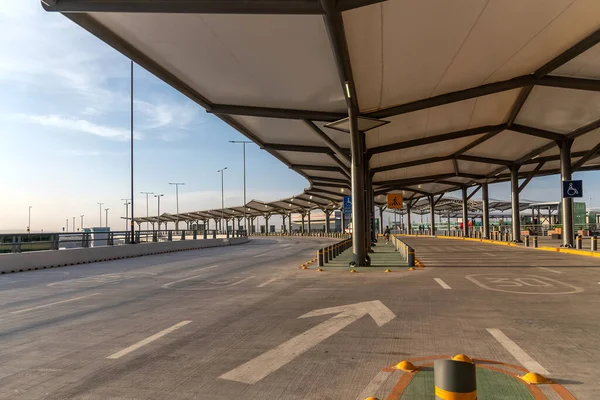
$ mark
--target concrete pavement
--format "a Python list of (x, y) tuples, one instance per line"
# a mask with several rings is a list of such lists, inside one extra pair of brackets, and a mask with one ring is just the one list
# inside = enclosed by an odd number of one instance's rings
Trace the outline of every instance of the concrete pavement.
[[(382, 374), (382, 369), (404, 359), (458, 353), (538, 369), (563, 385), (579, 399), (594, 399), (599, 383), (597, 361), (600, 356), (600, 324), (595, 316), (600, 305), (600, 271), (595, 258), (567, 267), (577, 257), (508, 247), (422, 238), (407, 238), (427, 268), (417, 271), (349, 273), (297, 269), (300, 264), (315, 257), (315, 250), (334, 239), (260, 238), (239, 246), (200, 250), (0, 276), (0, 399), (264, 399), (355, 399), (371, 395), (388, 399), (401, 373)], [(468, 264), (462, 263), (458, 253), (470, 246)]]

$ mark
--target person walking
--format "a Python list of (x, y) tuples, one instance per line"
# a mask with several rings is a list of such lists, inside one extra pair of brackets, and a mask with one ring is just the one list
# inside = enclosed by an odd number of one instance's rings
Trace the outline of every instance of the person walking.
[(384, 235), (386, 242), (386, 244), (389, 244), (390, 232), (389, 226), (386, 226), (385, 230), (384, 231)]

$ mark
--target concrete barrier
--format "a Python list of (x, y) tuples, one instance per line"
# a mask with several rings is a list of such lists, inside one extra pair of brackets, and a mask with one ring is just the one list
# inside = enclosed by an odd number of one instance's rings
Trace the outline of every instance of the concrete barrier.
[(33, 252), (0, 254), (0, 274), (18, 272), (87, 263), (98, 262), (120, 259), (173, 252), (234, 245), (246, 243), (250, 240), (246, 237), (238, 238), (197, 240), (175, 241), (152, 243), (142, 243), (133, 245), (105, 246), (89, 248), (79, 248), (60, 250), (37, 251)]

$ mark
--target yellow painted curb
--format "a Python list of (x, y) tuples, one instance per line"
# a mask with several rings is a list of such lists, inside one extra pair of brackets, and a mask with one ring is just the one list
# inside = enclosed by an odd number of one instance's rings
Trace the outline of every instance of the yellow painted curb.
[(386, 269), (385, 271), (386, 273), (389, 272), (393, 272), (389, 269)]
[(353, 269), (349, 271), (352, 273), (356, 273), (357, 271)]
[(321, 268), (319, 268), (315, 271), (319, 272), (323, 272), (323, 269)]
[(305, 270), (308, 268), (306, 266), (302, 266), (301, 269)]
[(380, 400), (378, 398), (374, 397), (369, 397), (364, 400)]

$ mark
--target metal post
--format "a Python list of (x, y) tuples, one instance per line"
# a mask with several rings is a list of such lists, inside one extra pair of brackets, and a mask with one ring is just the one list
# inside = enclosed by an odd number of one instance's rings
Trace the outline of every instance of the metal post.
[(380, 232), (378, 233), (382, 234), (384, 233), (384, 229), (383, 214), (383, 207), (379, 207), (380, 225)]
[(99, 227), (103, 226), (102, 225), (101, 221), (102, 213), (102, 206), (104, 203), (99, 202), (97, 203), (99, 206), (99, 218), (100, 222)]
[(535, 236), (533, 238), (533, 247), (536, 248), (538, 247), (538, 238), (539, 237)]
[(598, 237), (595, 236), (591, 237), (591, 251), (597, 251), (597, 238)]
[(31, 210), (32, 206), (29, 206), (28, 215), (28, 227), (27, 225), (28, 233), (32, 232), (31, 231)]
[(83, 231), (84, 223), (84, 215), (80, 215), (81, 219), (81, 228)]
[(482, 206), (483, 210), (482, 214), (483, 236), (486, 240), (490, 238), (489, 219), (489, 200), (488, 187), (488, 183), (482, 183)]
[(409, 246), (407, 246), (407, 258), (406, 256), (407, 263), (409, 267), (414, 267), (415, 265), (415, 253), (413, 248)]
[[(572, 198), (562, 198), (562, 229), (563, 247), (573, 247), (573, 238), (574, 234), (573, 221), (573, 202)], [(567, 181), (572, 179), (571, 162), (571, 148), (573, 141), (572, 139), (557, 142), (560, 149), (560, 159), (561, 181)], [(561, 188), (561, 194), (562, 192), (562, 186)]]
[(411, 228), (411, 208), (410, 201), (407, 205), (407, 234), (409, 234), (410, 235), (412, 231)]
[(69, 232), (69, 221), (67, 217), (66, 222), (66, 232)]
[(164, 194), (153, 195), (157, 198), (158, 207), (157, 212), (158, 226), (158, 230), (160, 230), (160, 197), (164, 196)]
[(351, 157), (352, 207), (353, 232), (352, 236), (353, 244), (353, 255), (352, 259), (355, 266), (366, 266), (366, 244), (365, 237), (366, 233), (365, 202), (365, 188), (363, 162), (364, 164), (364, 147), (362, 138), (363, 134), (358, 130), (358, 109), (350, 104), (348, 111), (350, 126)]
[(288, 217), (288, 235), (291, 235), (292, 233), (292, 214), (290, 213)]
[(430, 215), (431, 222), (430, 223), (430, 227), (431, 235), (435, 237), (435, 212), (434, 197), (433, 195), (429, 195)]
[(130, 223), (131, 234), (130, 243), (133, 244), (135, 243), (134, 234), (135, 234), (134, 213), (134, 131), (133, 98), (134, 94), (133, 77), (133, 71), (134, 65), (132, 60), (130, 64), (131, 68), (131, 78), (130, 85), (131, 83), (130, 98), (130, 164), (130, 179), (131, 201), (131, 225)]
[(325, 233), (328, 234), (330, 233), (330, 219), (331, 211), (327, 211), (326, 209), (325, 214)]
[(109, 208), (106, 208), (105, 211), (105, 222), (107, 229), (108, 227), (108, 214)]
[(436, 399), (477, 399), (476, 376), (476, 365), (470, 362), (466, 362), (449, 359), (434, 360), (434, 379)]
[(176, 224), (175, 229), (178, 230), (179, 217), (178, 198), (178, 187), (181, 185), (185, 185), (185, 183), (176, 182), (178, 183), (172, 182), (174, 183), (169, 183), (169, 185), (175, 185), (176, 189)]
[(467, 201), (468, 203), (467, 196), (467, 186), (462, 186), (462, 209), (463, 231), (463, 237), (467, 237), (468, 235), (468, 214)]
[(311, 212), (310, 210), (307, 214), (308, 226), (308, 234), (310, 237), (311, 233)]
[(317, 253), (318, 257), (318, 265), (319, 267), (323, 267), (324, 265), (324, 249), (319, 249)]
[(269, 220), (269, 216), (267, 215), (265, 215), (265, 235), (268, 236), (269, 236), (269, 226), (268, 222)]
[(510, 169), (511, 173), (511, 197), (512, 219), (512, 237), (514, 242), (521, 243), (520, 213), (519, 190), (519, 180), (518, 176), (519, 166), (514, 164)]

